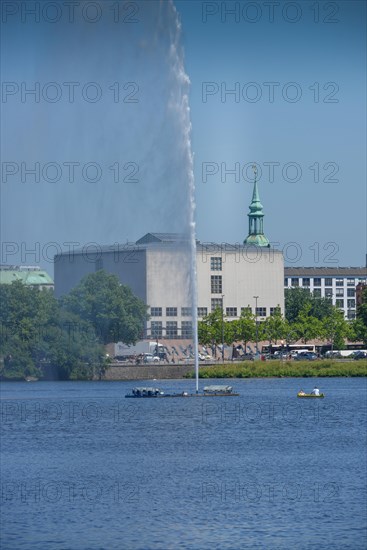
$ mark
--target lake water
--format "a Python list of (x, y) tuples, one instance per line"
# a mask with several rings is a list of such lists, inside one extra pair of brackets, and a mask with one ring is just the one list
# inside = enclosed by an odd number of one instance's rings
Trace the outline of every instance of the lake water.
[(295, 395), (299, 389), (312, 390), (314, 379), (263, 379), (212, 381), (231, 384), (242, 395), (230, 398), (152, 399), (123, 399), (133, 386), (155, 385), (167, 391), (194, 391), (195, 383), (191, 380), (148, 382), (65, 382), (3, 383), (1, 391), (2, 434), (1, 483), (1, 549), (63, 550), (248, 549), (366, 549), (366, 537), (366, 379), (358, 378), (318, 379), (318, 386), (326, 395), (325, 400), (298, 400)]

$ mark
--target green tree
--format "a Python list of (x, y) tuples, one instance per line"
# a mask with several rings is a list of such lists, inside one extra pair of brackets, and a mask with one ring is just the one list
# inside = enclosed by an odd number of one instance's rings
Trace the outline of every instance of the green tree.
[(326, 337), (331, 344), (332, 349), (343, 349), (345, 340), (346, 337), (352, 332), (349, 323), (344, 319), (344, 315), (343, 311), (334, 306), (333, 306), (331, 314), (323, 320), (323, 332)]
[[(216, 351), (217, 346), (222, 343), (223, 337), (226, 343), (226, 324), (222, 309), (218, 307), (214, 311), (210, 313), (201, 320), (198, 324), (198, 335), (199, 343), (205, 345), (212, 345)], [(229, 334), (227, 330), (227, 337), (229, 337)]]
[(278, 340), (285, 338), (286, 334), (286, 328), (285, 321), (281, 313), (280, 308), (276, 308), (273, 315), (267, 317), (262, 327), (262, 333), (266, 340), (268, 340), (269, 344), (275, 343), (276, 344)]
[(105, 357), (103, 348), (97, 340), (94, 327), (74, 314), (60, 310), (59, 304), (50, 291), (42, 291), (25, 285), (18, 281), (8, 285), (0, 285), (0, 299), (2, 305), (0, 315), (0, 356), (2, 360), (1, 373), (3, 377), (21, 379), (27, 376), (43, 377), (45, 375), (56, 379), (81, 378), (90, 378), (104, 366)]
[(100, 342), (104, 344), (121, 341), (127, 344), (134, 344), (139, 338), (143, 332), (144, 324), (147, 319), (147, 307), (142, 300), (136, 297), (128, 287), (121, 284), (117, 276), (108, 273), (100, 269), (95, 273), (87, 275), (69, 294), (62, 298), (61, 302), (62, 308), (69, 312), (77, 315), (83, 320), (92, 324), (99, 338)]
[(351, 341), (358, 342), (363, 342), (364, 345), (367, 346), (367, 326), (363, 321), (361, 318), (357, 318), (350, 323), (350, 329), (349, 338)]
[(242, 341), (244, 344), (245, 350), (247, 350), (247, 346), (249, 342), (254, 341), (256, 334), (256, 318), (249, 308), (244, 308), (239, 319), (232, 322), (234, 325), (234, 334), (233, 341)]
[(328, 298), (315, 297), (308, 289), (302, 288), (290, 288), (285, 290), (285, 317), (290, 322), (295, 322), (300, 312), (301, 312), (305, 305), (310, 305), (310, 315), (315, 318), (321, 320), (330, 315), (332, 308), (332, 301)]
[(362, 303), (358, 306), (357, 311), (357, 317), (367, 328), (367, 287), (363, 290), (362, 295)]
[(315, 317), (311, 315), (311, 311), (312, 307), (310, 303), (306, 303), (298, 314), (295, 322), (294, 327), (299, 337), (305, 344), (309, 341), (316, 338), (322, 336), (323, 332), (323, 325), (321, 321)]

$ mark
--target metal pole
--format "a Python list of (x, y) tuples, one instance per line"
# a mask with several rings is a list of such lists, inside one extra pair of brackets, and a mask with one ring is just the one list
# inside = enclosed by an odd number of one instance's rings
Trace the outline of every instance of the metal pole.
[(224, 296), (226, 295), (222, 295), (222, 362), (224, 362)]
[(257, 308), (258, 300), (259, 296), (253, 296), (253, 297), (255, 300), (255, 314), (256, 332), (256, 354), (258, 357), (258, 323), (257, 316), (258, 318), (257, 312)]

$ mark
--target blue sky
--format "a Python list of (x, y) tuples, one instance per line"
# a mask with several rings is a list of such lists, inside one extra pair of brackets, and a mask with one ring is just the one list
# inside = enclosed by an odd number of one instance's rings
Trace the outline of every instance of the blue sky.
[[(191, 80), (190, 99), (196, 194), (197, 237), (202, 241), (241, 243), (247, 234), (247, 214), (252, 192), (252, 162), (258, 164), (260, 193), (265, 213), (264, 232), (275, 246), (284, 250), (288, 265), (364, 265), (366, 249), (366, 6), (364, 2), (275, 2), (273, 15), (267, 2), (206, 2), (177, 0), (175, 4), (181, 23), (186, 72)], [(175, 16), (169, 2), (120, 2), (118, 14), (114, 2), (95, 2), (101, 13), (95, 12), (90, 2), (81, 2), (71, 17), (62, 2), (39, 15), (39, 20), (21, 10), (24, 3), (10, 2), (3, 16), (2, 49), (2, 148), (1, 215), (2, 263), (39, 263), (52, 273), (52, 254), (66, 250), (69, 242), (106, 244), (136, 240), (148, 231), (180, 231), (187, 221), (187, 166), (185, 162), (182, 121), (171, 102), (181, 94), (172, 69), (171, 46), (177, 36)], [(40, 176), (25, 171), (37, 165)], [(33, 86), (35, 95), (25, 93)]]

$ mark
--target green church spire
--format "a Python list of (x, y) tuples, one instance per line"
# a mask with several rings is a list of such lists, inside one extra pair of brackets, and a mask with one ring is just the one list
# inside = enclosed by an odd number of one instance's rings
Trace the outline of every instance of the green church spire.
[(264, 215), (263, 211), (263, 207), (260, 200), (257, 183), (257, 171), (256, 166), (253, 166), (255, 178), (254, 181), (254, 186), (252, 198), (252, 201), (249, 207), (250, 211), (248, 215), (249, 219), (249, 233), (247, 237), (244, 241), (244, 245), (253, 245), (263, 247), (269, 247), (270, 245), (269, 241), (264, 234), (263, 229), (263, 219)]

